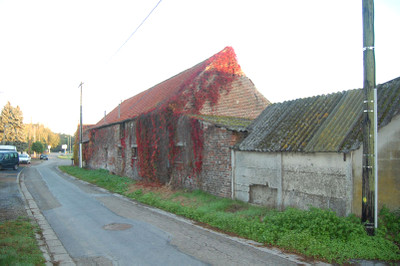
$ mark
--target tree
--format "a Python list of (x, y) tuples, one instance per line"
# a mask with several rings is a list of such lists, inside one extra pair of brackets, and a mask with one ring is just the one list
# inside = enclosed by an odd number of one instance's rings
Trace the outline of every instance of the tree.
[(76, 131), (74, 136), (74, 140), (73, 153), (74, 165), (77, 166), (79, 165), (79, 135), (80, 129), (78, 124), (78, 127)]
[(52, 145), (52, 151), (57, 152), (62, 151), (62, 146), (63, 144), (67, 144), (68, 146), (67, 151), (71, 150), (72, 149), (75, 137), (67, 134), (60, 133), (59, 136), (60, 140), (58, 145), (54, 147)]
[(45, 150), (44, 144), (42, 142), (38, 141), (37, 141), (33, 143), (31, 148), (32, 150), (33, 151), (37, 153), (41, 153), (39, 154), (43, 153), (44, 149)]
[(31, 143), (38, 141), (42, 142), (47, 148), (47, 145), (51, 145), (52, 148), (58, 146), (60, 141), (60, 137), (59, 134), (54, 133), (48, 128), (41, 124), (34, 124), (30, 123), (32, 124), (26, 124), (25, 127), (25, 138), (26, 142)]
[(59, 134), (58, 134), (51, 132), (49, 134), (48, 141), (47, 143), (52, 147), (56, 147), (58, 146), (60, 142), (60, 138)]
[(18, 105), (16, 108), (11, 106), (9, 101), (2, 110), (0, 117), (0, 141), (4, 143), (9, 142), (21, 143), (25, 141), (24, 132), (23, 115)]

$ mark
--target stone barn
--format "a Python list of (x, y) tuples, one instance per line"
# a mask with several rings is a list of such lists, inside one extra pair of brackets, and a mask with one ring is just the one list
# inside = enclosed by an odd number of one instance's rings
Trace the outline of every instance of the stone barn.
[(245, 76), (238, 63), (234, 51), (230, 46), (206, 60), (174, 76), (167, 80), (124, 101), (89, 130), (88, 140), (84, 146), (84, 156), (88, 167), (97, 169), (102, 168), (119, 175), (128, 176), (135, 179), (183, 187), (201, 189), (219, 196), (230, 197), (232, 192), (231, 147), (244, 138), (246, 128), (265, 108), (270, 103), (255, 87), (251, 80)]
[[(306, 209), (310, 206), (333, 209), (340, 215), (356, 214), (361, 216), (362, 186), (362, 139), (363, 91), (358, 89), (269, 105), (249, 127), (249, 135), (235, 147), (233, 162), (233, 197), (245, 201), (280, 209), (290, 206)], [(379, 174), (378, 190), (379, 209), (384, 205), (393, 210), (400, 207), (400, 77), (378, 86), (378, 166)]]

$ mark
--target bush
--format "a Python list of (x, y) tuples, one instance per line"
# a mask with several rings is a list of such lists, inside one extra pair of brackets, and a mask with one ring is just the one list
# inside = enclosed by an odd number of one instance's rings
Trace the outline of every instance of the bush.
[(386, 206), (383, 206), (379, 214), (379, 219), (378, 223), (380, 230), (385, 233), (384, 234), (387, 238), (397, 243), (397, 245), (400, 245), (400, 209), (391, 212)]

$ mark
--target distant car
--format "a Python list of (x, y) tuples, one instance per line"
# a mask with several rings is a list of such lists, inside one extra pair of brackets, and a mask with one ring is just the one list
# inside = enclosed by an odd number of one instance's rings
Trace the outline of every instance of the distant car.
[(49, 155), (41, 154), (40, 156), (40, 160), (48, 160), (49, 159), (48, 156)]
[(26, 164), (30, 164), (31, 162), (31, 157), (27, 154), (20, 154), (19, 157), (19, 163), (22, 164), (22, 163)]
[(0, 151), (0, 169), (11, 168), (12, 168), (15, 170), (17, 170), (19, 165), (19, 156), (17, 152), (15, 151)]

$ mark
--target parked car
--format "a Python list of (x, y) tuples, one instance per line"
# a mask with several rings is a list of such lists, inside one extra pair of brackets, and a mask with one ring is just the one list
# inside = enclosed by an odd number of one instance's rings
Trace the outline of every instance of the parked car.
[(17, 152), (15, 151), (0, 151), (0, 169), (11, 168), (15, 170), (17, 170), (19, 166), (19, 156)]
[(30, 164), (31, 162), (31, 157), (27, 154), (20, 154), (19, 157), (19, 161), (20, 165), (21, 163)]
[(49, 159), (48, 156), (49, 155), (41, 154), (40, 156), (40, 160), (48, 160)]

